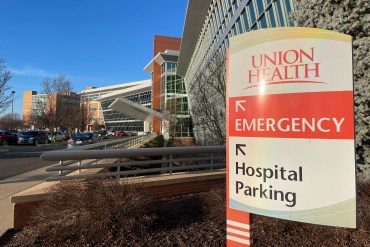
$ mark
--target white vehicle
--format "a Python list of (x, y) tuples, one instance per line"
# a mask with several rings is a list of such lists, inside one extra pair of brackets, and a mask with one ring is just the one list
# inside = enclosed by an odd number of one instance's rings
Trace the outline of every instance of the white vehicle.
[(115, 132), (117, 131), (108, 130), (110, 131), (107, 131), (107, 135), (110, 136), (115, 136)]
[(49, 143), (63, 142), (61, 141), (63, 141), (63, 137), (61, 132), (54, 132), (53, 134), (49, 131), (47, 132)]

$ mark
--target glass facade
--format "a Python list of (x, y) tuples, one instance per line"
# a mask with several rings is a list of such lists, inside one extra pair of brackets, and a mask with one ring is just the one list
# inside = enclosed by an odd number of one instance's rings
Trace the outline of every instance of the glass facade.
[[(92, 113), (91, 123), (97, 121), (105, 126), (105, 130), (120, 131), (144, 131), (144, 125), (143, 121), (134, 118), (108, 108), (108, 107), (116, 98), (123, 97), (132, 101), (143, 105), (147, 107), (151, 108), (151, 80), (139, 81), (126, 83), (110, 86), (98, 88), (95, 88), (84, 90), (80, 93), (82, 102), (89, 104), (89, 113)], [(115, 94), (115, 96), (109, 97), (110, 94)], [(104, 100), (105, 96), (107, 100)]]
[(193, 80), (198, 70), (207, 64), (208, 61), (214, 56), (216, 52), (225, 56), (226, 49), (229, 44), (229, 38), (242, 33), (263, 28), (293, 26), (293, 22), (289, 20), (288, 14), (294, 9), (293, 0), (212, 0), (208, 10), (200, 33), (196, 44), (194, 52), (185, 77), (186, 83)]
[(39, 94), (37, 95), (33, 95), (32, 97), (31, 112), (31, 116), (34, 115), (40, 115), (42, 111), (46, 109), (47, 105), (47, 95), (45, 94)]
[(184, 82), (183, 78), (177, 75), (176, 74), (177, 66), (177, 62), (164, 62), (161, 66), (161, 110), (165, 113), (167, 120), (164, 120), (162, 124), (162, 133), (168, 132), (171, 137), (189, 137), (193, 136), (192, 129), (192, 119), (191, 119), (188, 107), (188, 100)]
[[(113, 131), (136, 131), (134, 132), (140, 131), (140, 132), (144, 131), (144, 122), (140, 120), (134, 118), (122, 113), (112, 110), (107, 107), (115, 100), (110, 98), (110, 100), (102, 101), (101, 106), (103, 112), (105, 124), (105, 129)], [(136, 103), (141, 104), (146, 107), (151, 108), (151, 91), (143, 91), (143, 92), (132, 94), (125, 95), (124, 98), (132, 101)], [(121, 96), (116, 96), (119, 97)]]
[[(188, 43), (181, 43), (187, 51), (192, 50), (193, 52), (190, 56), (187, 54), (183, 57), (190, 57), (181, 60), (180, 56), (181, 69), (184, 77), (186, 88), (191, 89), (196, 88), (199, 83), (199, 79), (202, 74), (210, 80), (212, 80), (213, 73), (208, 72), (216, 60), (225, 62), (226, 50), (229, 46), (229, 39), (233, 36), (259, 29), (275, 27), (280, 27), (293, 26), (294, 24), (289, 18), (289, 14), (294, 8), (293, 0), (211, 0), (209, 6), (204, 8), (204, 20), (199, 20), (202, 24), (196, 34), (193, 30), (197, 30), (192, 26), (185, 26), (184, 30), (191, 34)], [(221, 93), (216, 93), (209, 89), (207, 100), (221, 116), (225, 115), (225, 106), (222, 101), (225, 95)], [(193, 119), (196, 126), (194, 133), (197, 140), (201, 140), (205, 139), (205, 134), (201, 130), (207, 129), (203, 116), (195, 116), (194, 114)], [(192, 111), (199, 105), (198, 99), (189, 94), (189, 106)], [(193, 0), (193, 6), (202, 7), (202, 4)], [(224, 123), (220, 123), (220, 128), (225, 129)], [(199, 9), (188, 9), (188, 11), (198, 11)], [(198, 18), (194, 14), (192, 18)], [(225, 70), (225, 65), (221, 68)], [(189, 23), (195, 24), (194, 21)], [(224, 78), (224, 85), (226, 79)]]
[(86, 94), (82, 94), (81, 97), (82, 102), (88, 102), (95, 101), (99, 99), (104, 95), (108, 93), (111, 93), (109, 92), (101, 92), (103, 93), (98, 93)]

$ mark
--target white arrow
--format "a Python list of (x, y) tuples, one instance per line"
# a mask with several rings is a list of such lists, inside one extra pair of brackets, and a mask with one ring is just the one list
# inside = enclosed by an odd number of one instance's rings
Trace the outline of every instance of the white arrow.
[(241, 104), (244, 103), (246, 103), (246, 100), (238, 100), (240, 101), (236, 101), (236, 112), (238, 112), (239, 108), (243, 111), (246, 111), (245, 107)]

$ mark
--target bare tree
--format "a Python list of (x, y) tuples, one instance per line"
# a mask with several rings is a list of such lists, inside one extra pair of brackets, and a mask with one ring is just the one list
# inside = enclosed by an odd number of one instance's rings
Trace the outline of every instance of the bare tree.
[(177, 116), (177, 106), (176, 108), (177, 102), (176, 97), (171, 98), (173, 99), (168, 99), (166, 103), (166, 108), (163, 112), (162, 127), (164, 131), (162, 131), (168, 135), (168, 138), (172, 138), (175, 137), (176, 130)]
[(79, 105), (79, 97), (72, 92), (72, 86), (70, 81), (66, 79), (64, 75), (60, 74), (57, 78), (45, 78), (42, 84), (43, 91), (42, 94), (38, 96), (35, 104), (33, 109), (31, 118), (34, 124), (39, 128), (48, 128), (52, 133), (56, 127), (60, 127), (63, 123), (65, 119), (68, 114), (76, 114), (73, 112), (69, 112), (70, 108), (68, 107), (72, 104)]
[(25, 125), (23, 120), (21, 118), (20, 114), (16, 113), (13, 114), (11, 113), (5, 115), (0, 118), (0, 129), (9, 129), (7, 130), (16, 129), (23, 129)]
[(66, 102), (65, 103), (63, 106), (64, 110), (62, 111), (65, 113), (63, 119), (61, 123), (61, 127), (64, 129), (66, 129), (70, 132), (68, 133), (72, 133), (73, 130), (78, 127), (78, 120), (80, 108), (80, 99), (78, 99), (78, 102), (75, 102), (70, 100)]
[(195, 124), (197, 141), (204, 145), (223, 145), (226, 141), (226, 79), (225, 75), (226, 70), (224, 57), (219, 54), (216, 54), (204, 70), (202, 70), (196, 75), (196, 79), (189, 87), (189, 98), (191, 109), (191, 113)]
[(83, 131), (87, 128), (86, 127), (91, 121), (94, 115), (92, 111), (89, 111), (89, 107), (90, 107), (88, 102), (81, 102), (81, 103), (78, 108), (78, 109), (75, 114), (76, 114), (75, 126), (81, 131)]
[(14, 94), (12, 90), (12, 92), (9, 92), (11, 88), (8, 85), (9, 80), (12, 78), (12, 74), (10, 71), (6, 70), (4, 63), (4, 61), (0, 56), (0, 113), (4, 112), (8, 107), (12, 101), (13, 99)]

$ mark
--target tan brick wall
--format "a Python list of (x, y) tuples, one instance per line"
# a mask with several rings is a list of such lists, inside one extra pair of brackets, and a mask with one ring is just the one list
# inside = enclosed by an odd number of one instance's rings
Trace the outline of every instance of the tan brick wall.
[(32, 95), (38, 94), (34, 91), (24, 91), (23, 94), (23, 99), (22, 112), (22, 116), (23, 120), (27, 123), (30, 121), (30, 117), (32, 104)]
[(183, 195), (195, 193), (204, 192), (209, 190), (215, 187), (215, 186), (225, 184), (225, 179), (215, 179), (213, 180), (208, 180), (188, 182), (168, 185), (164, 185), (148, 187), (148, 192), (151, 198), (154, 199), (168, 198), (170, 197)]

